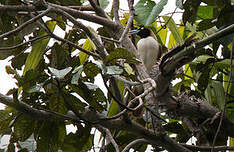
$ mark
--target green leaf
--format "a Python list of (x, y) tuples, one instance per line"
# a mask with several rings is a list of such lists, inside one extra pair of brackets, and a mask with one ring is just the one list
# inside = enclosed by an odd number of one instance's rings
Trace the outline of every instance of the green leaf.
[(178, 45), (182, 45), (184, 42), (184, 41), (181, 35), (180, 34), (179, 30), (176, 25), (173, 19), (167, 16), (163, 16), (164, 21), (167, 22), (167, 25), (170, 30), (171, 31), (174, 38), (175, 38), (176, 42)]
[(159, 30), (160, 30), (157, 34), (160, 36), (161, 40), (164, 45), (166, 44), (167, 35), (168, 31), (167, 33), (167, 28), (168, 27), (164, 28), (161, 26), (156, 29)]
[(126, 59), (126, 62), (129, 63), (136, 64), (140, 63), (136, 58), (134, 54), (126, 49), (122, 48), (116, 48), (114, 51), (109, 54), (106, 58), (106, 62), (111, 63), (115, 63), (117, 59)]
[(84, 72), (88, 78), (94, 79), (94, 78), (98, 73), (99, 75), (100, 70), (98, 66), (95, 64), (90, 62), (86, 64), (85, 64), (83, 69), (84, 71)]
[(48, 68), (52, 74), (53, 75), (57, 78), (59, 79), (63, 79), (72, 69), (72, 67), (70, 67), (60, 70), (54, 69), (56, 68), (49, 67)]
[(106, 74), (113, 75), (120, 75), (123, 71), (123, 69), (118, 66), (108, 66), (106, 67), (107, 71)]
[(90, 134), (91, 128), (92, 127), (88, 126), (83, 127), (79, 125), (77, 126), (79, 126), (78, 130), (79, 130), (78, 132), (74, 134), (75, 133), (69, 133), (66, 137), (62, 146), (62, 150), (65, 152), (73, 152), (84, 151), (88, 151), (92, 148), (93, 144), (92, 145), (93, 138), (94, 136)]
[(176, 0), (176, 7), (177, 7), (183, 10), (183, 0)]
[(95, 90), (96, 92), (96, 89), (100, 88), (95, 84), (88, 82), (84, 82), (84, 83), (87, 87), (87, 88), (91, 90)]
[(153, 23), (156, 19), (158, 16), (162, 11), (165, 5), (167, 4), (168, 0), (161, 0), (159, 3), (154, 6), (151, 12), (146, 21), (145, 25), (149, 25)]
[(207, 89), (205, 91), (205, 96), (207, 100), (210, 104), (215, 106), (219, 108), (220, 109), (222, 109), (224, 105), (225, 101), (225, 94), (223, 86), (221, 82), (213, 81), (211, 81), (210, 85), (209, 83)]
[(136, 20), (139, 24), (146, 25), (148, 18), (150, 15), (152, 11), (152, 10), (156, 4), (154, 4), (156, 3), (150, 0), (140, 0), (135, 6)]
[(60, 122), (50, 122), (46, 121), (41, 124), (41, 127), (40, 127), (38, 136), (36, 140), (37, 140), (37, 151), (41, 152), (45, 152), (45, 151), (49, 152), (53, 152), (57, 151), (61, 148), (62, 144), (64, 141), (66, 134), (66, 129), (64, 124)]
[(103, 9), (104, 9), (108, 6), (109, 2), (108, 0), (99, 0), (100, 7)]
[[(48, 43), (50, 39), (49, 38), (45, 39), (44, 39), (33, 44), (32, 49), (27, 58), (23, 72), (23, 74), (24, 76), (26, 72), (32, 69), (35, 69), (39, 63), (44, 53)], [(55, 27), (56, 23), (55, 21), (49, 21), (46, 23), (49, 29), (53, 32)], [(48, 34), (44, 31), (40, 31), (40, 34), (37, 36), (41, 36), (46, 35)]]
[[(90, 39), (86, 39), (85, 43), (84, 43), (82, 48), (87, 49), (85, 50), (92, 51), (96, 49), (96, 48), (92, 41)], [(85, 60), (86, 62), (89, 57), (89, 55), (83, 52), (80, 52), (79, 56), (80, 62), (81, 65), (85, 63)]]
[(200, 22), (199, 23), (197, 29), (199, 31), (201, 31), (209, 29), (213, 27), (214, 26), (216, 25), (212, 22), (214, 20), (212, 19), (205, 19)]
[(82, 65), (78, 67), (73, 70), (72, 73), (75, 73), (72, 78), (71, 83), (72, 84), (77, 84), (78, 86), (78, 81), (83, 70), (83, 65)]
[(31, 93), (40, 92), (43, 87), (44, 83), (40, 83), (38, 84), (37, 84), (27, 90), (26, 91), (26, 92)]
[(34, 130), (35, 121), (33, 119), (26, 115), (22, 115), (18, 117), (14, 123), (14, 136), (20, 141), (24, 141), (29, 138), (32, 134)]
[(10, 116), (9, 112), (5, 110), (0, 110), (0, 122), (5, 120), (9, 118)]
[(199, 6), (198, 8), (197, 15), (199, 18), (197, 19), (209, 19), (213, 18), (213, 14), (214, 6), (207, 5), (209, 6)]

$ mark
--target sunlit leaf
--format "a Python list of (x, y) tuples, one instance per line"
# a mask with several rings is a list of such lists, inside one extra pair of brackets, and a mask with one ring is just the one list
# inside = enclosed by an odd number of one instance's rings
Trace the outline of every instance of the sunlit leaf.
[(96, 86), (98, 85), (88, 82), (84, 82), (85, 86), (86, 85), (88, 89), (93, 90), (95, 90), (100, 87)]
[(108, 0), (99, 0), (100, 7), (103, 9), (104, 9), (108, 6), (109, 2)]
[(82, 65), (78, 67), (73, 70), (72, 73), (74, 73), (74, 74), (71, 81), (72, 84), (78, 84), (78, 81), (83, 70), (83, 65)]
[(123, 71), (123, 69), (118, 66), (107, 66), (107, 68), (106, 66), (107, 70), (106, 74), (113, 75), (118, 75), (122, 73)]
[[(35, 43), (34, 45), (33, 43), (32, 49), (27, 58), (24, 69), (23, 74), (24, 76), (26, 72), (32, 69), (35, 69), (39, 63), (44, 53), (48, 43), (50, 39), (48, 38), (46, 39), (44, 39)], [(55, 27), (56, 23), (55, 21), (49, 21), (46, 23), (49, 29), (53, 32), (53, 31)], [(47, 33), (43, 31), (41, 31), (39, 35), (40, 36), (47, 35)]]
[(50, 67), (48, 68), (53, 75), (57, 78), (59, 79), (63, 79), (72, 69), (72, 67), (70, 67), (60, 70), (55, 69), (55, 68)]
[(176, 25), (173, 19), (167, 16), (163, 16), (164, 21), (167, 22), (167, 25), (170, 30), (171, 31), (173, 36), (175, 39), (178, 45), (179, 43), (180, 45), (184, 43), (184, 41), (181, 35), (180, 34), (179, 30)]

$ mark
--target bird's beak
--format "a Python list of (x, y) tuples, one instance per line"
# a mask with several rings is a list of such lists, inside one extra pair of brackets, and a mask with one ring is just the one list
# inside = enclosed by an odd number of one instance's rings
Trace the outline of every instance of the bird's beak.
[(129, 31), (129, 35), (130, 33), (131, 35), (139, 33), (141, 31), (138, 29), (133, 30)]

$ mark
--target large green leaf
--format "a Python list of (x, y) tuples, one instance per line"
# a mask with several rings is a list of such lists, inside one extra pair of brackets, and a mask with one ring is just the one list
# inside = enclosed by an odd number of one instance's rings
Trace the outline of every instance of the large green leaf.
[[(50, 39), (48, 38), (46, 39), (44, 39), (35, 43), (32, 47), (32, 49), (27, 58), (24, 69), (23, 74), (24, 76), (26, 73), (26, 72), (32, 69), (35, 69), (39, 63), (42, 57), (45, 52), (45, 50)], [(55, 21), (49, 21), (46, 23), (49, 29), (53, 32), (55, 27), (56, 23)], [(40, 31), (39, 37), (40, 36), (42, 36), (48, 34), (44, 31)]]
[(146, 21), (146, 24), (144, 25), (149, 25), (155, 21), (158, 16), (162, 11), (164, 7), (167, 3), (168, 0), (162, 0), (154, 6), (152, 10), (152, 11), (148, 17)]
[(126, 49), (122, 48), (116, 48), (114, 51), (109, 54), (106, 58), (106, 62), (111, 63), (115, 64), (113, 63), (115, 63), (117, 59), (126, 59), (126, 61), (125, 62), (133, 64), (138, 64), (139, 62), (140, 61), (136, 60), (136, 58), (134, 54)]
[(49, 152), (53, 152), (57, 151), (61, 148), (62, 144), (64, 141), (66, 134), (66, 129), (64, 124), (60, 122), (43, 122), (40, 127), (37, 139), (37, 151), (40, 152), (45, 152), (45, 151)]
[(99, 0), (100, 7), (103, 9), (104, 9), (108, 6), (109, 2), (108, 0)]
[(72, 69), (72, 67), (68, 67), (64, 69), (60, 70), (55, 69), (55, 68), (50, 67), (48, 68), (52, 74), (53, 75), (57, 78), (59, 79), (63, 79)]
[(29, 138), (32, 134), (34, 130), (34, 125), (35, 121), (33, 119), (26, 115), (22, 115), (18, 117), (14, 123), (14, 136), (20, 141), (24, 141)]
[(197, 15), (199, 18), (197, 19), (209, 19), (213, 18), (213, 12), (214, 6), (209, 6), (211, 5), (207, 6), (199, 6), (198, 8)]
[(184, 41), (181, 35), (180, 36), (180, 32), (179, 29), (178, 29), (176, 24), (175, 23), (173, 19), (167, 16), (163, 16), (164, 21), (168, 24), (167, 25), (176, 41), (177, 44), (180, 45), (184, 43)]
[(210, 82), (212, 83), (209, 83), (206, 90), (205, 91), (205, 96), (207, 100), (210, 104), (215, 106), (219, 108), (220, 109), (222, 109), (224, 105), (225, 101), (225, 94), (223, 86), (221, 82), (213, 81)]
[[(92, 51), (96, 49), (96, 48), (92, 41), (88, 38), (87, 38), (85, 42), (86, 43), (84, 43), (82, 48), (87, 49), (85, 50)], [(79, 56), (80, 62), (80, 64), (84, 64), (85, 62), (85, 60), (86, 62), (89, 57), (89, 55), (83, 52), (80, 52)]]
[(145, 25), (149, 25), (153, 23), (156, 19), (158, 16), (162, 11), (164, 7), (167, 3), (168, 0), (161, 0), (159, 3), (155, 4), (156, 3), (150, 0), (141, 0), (136, 4), (135, 9), (136, 15), (137, 13), (136, 19), (138, 22), (139, 23)]
[(140, 0), (135, 6), (136, 19), (138, 23), (143, 24), (141, 25), (146, 25), (148, 19), (155, 5), (156, 5), (155, 2), (154, 2), (150, 0)]

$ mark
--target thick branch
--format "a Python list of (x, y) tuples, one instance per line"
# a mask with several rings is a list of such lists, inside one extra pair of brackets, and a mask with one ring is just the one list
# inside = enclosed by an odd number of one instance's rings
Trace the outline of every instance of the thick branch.
[(131, 132), (143, 138), (144, 138), (154, 145), (159, 145), (171, 152), (188, 152), (190, 151), (182, 146), (181, 146), (164, 133), (163, 134), (161, 133), (155, 132), (145, 128), (134, 122), (133, 121), (129, 121), (127, 122), (120, 119), (114, 119), (107, 121), (104, 119), (106, 118), (105, 116), (95, 112), (88, 109), (82, 116), (84, 118), (85, 118), (91, 122), (93, 122), (99, 120), (100, 120), (98, 124), (101, 125), (106, 128), (111, 129), (116, 129)]
[[(200, 41), (196, 42), (190, 46), (185, 48), (176, 54), (167, 61), (164, 64), (163, 62), (164, 66), (162, 68), (163, 74), (166, 75), (173, 72), (176, 68), (178, 68), (190, 62), (195, 58), (201, 55), (199, 51), (201, 49), (207, 45), (220, 39), (232, 33), (234, 33), (234, 24), (231, 25), (215, 33)], [(178, 66), (179, 64), (179, 67)]]

